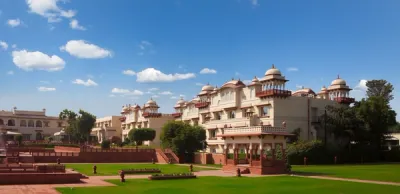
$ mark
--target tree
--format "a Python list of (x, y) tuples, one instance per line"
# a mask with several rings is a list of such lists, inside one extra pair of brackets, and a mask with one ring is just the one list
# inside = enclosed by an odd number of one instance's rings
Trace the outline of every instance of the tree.
[(195, 152), (206, 148), (206, 131), (200, 126), (192, 126), (183, 122), (179, 121), (170, 121), (163, 126), (162, 131), (160, 137), (161, 142), (162, 140), (162, 147), (172, 149), (176, 153), (181, 156), (187, 154), (192, 154)]
[(112, 143), (108, 140), (104, 140), (103, 142), (102, 140), (101, 147), (103, 149), (109, 149), (111, 144)]
[(142, 145), (143, 141), (153, 141), (156, 135), (156, 131), (154, 129), (148, 128), (137, 128), (139, 129), (134, 129), (130, 130), (128, 134), (128, 138), (132, 141), (135, 141), (136, 143), (136, 145)]
[(367, 87), (367, 96), (368, 98), (376, 96), (375, 97), (381, 96), (382, 97), (388, 102), (392, 100), (393, 100), (393, 95), (392, 93), (394, 89), (393, 85), (385, 80), (381, 80), (383, 79), (379, 80), (373, 80), (367, 81), (366, 85)]
[(65, 109), (59, 114), (59, 118), (68, 122), (68, 126), (66, 126), (65, 131), (70, 137), (72, 136), (75, 140), (80, 141), (82, 141), (89, 140), (91, 131), (94, 126), (96, 121), (96, 117), (93, 115), (83, 110), (79, 110), (79, 115), (74, 112), (74, 111), (66, 109)]
[(16, 135), (15, 137), (14, 135), (14, 139), (17, 143), (18, 142), (19, 147), (21, 144), (22, 146), (22, 142), (23, 138), (22, 135)]
[(301, 128), (298, 128), (294, 129), (292, 133), (291, 134), (293, 135), (288, 137), (290, 143), (293, 143), (298, 141), (300, 136), (301, 130)]

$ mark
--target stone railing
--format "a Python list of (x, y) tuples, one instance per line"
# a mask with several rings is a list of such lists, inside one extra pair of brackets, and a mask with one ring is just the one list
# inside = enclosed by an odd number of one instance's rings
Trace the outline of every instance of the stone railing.
[(261, 126), (260, 126), (252, 126), (250, 127), (229, 128), (225, 128), (224, 130), (224, 134), (232, 134), (251, 133), (286, 133), (286, 128), (282, 127)]

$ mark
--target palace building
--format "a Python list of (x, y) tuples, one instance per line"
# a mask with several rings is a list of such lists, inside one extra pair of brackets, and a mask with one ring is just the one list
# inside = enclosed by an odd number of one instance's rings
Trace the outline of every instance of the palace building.
[(316, 93), (311, 88), (303, 88), (296, 91), (290, 91), (285, 86), (289, 80), (273, 65), (271, 69), (267, 70), (263, 77), (259, 78), (255, 77), (248, 85), (239, 80), (233, 79), (225, 83), (220, 87), (214, 87), (208, 84), (204, 86), (194, 99), (186, 101), (181, 98), (174, 107), (176, 112), (172, 114), (175, 119), (194, 125), (202, 125), (207, 131), (207, 153), (225, 153), (228, 149), (237, 148), (241, 145), (242, 152), (250, 147), (256, 147), (262, 150), (265, 143), (274, 147), (274, 142), (285, 147), (284, 138), (296, 129), (301, 129), (300, 138), (306, 140), (319, 139), (324, 137), (324, 132), (320, 124), (320, 116), (325, 114), (325, 106), (332, 105), (348, 105), (354, 102), (354, 99), (349, 96), (350, 89), (346, 82), (338, 76), (337, 79), (333, 80), (329, 87), (322, 87), (320, 91)]
[(108, 117), (98, 118), (96, 120), (95, 125), (91, 132), (92, 135), (96, 136), (99, 143), (100, 143), (105, 140), (107, 140), (113, 137), (114, 136), (121, 138), (122, 131), (121, 126), (121, 120), (122, 116), (106, 116)]
[(60, 131), (64, 127), (65, 121), (59, 119), (59, 117), (51, 116), (46, 116), (46, 108), (41, 111), (36, 111), (18, 110), (15, 106), (12, 111), (0, 110), (0, 128), (5, 131), (11, 136), (18, 135), (22, 135), (24, 141), (31, 140), (42, 140), (46, 137), (51, 136), (55, 133)]
[(144, 142), (145, 145), (153, 145), (157, 146), (160, 145), (160, 135), (163, 125), (167, 122), (174, 119), (171, 114), (158, 113), (159, 107), (154, 99), (149, 99), (141, 108), (138, 104), (133, 105), (129, 104), (122, 107), (121, 115), (122, 115), (121, 119), (122, 137), (123, 140), (128, 137), (128, 134), (130, 130), (138, 128), (150, 128), (156, 130), (156, 136), (154, 140), (150, 142)]

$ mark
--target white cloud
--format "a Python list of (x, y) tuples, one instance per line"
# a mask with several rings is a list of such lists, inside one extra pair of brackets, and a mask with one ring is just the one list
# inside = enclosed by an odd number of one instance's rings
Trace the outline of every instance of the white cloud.
[(136, 72), (131, 70), (124, 70), (122, 73), (126, 75), (132, 76), (136, 75)]
[(0, 41), (0, 46), (3, 50), (7, 50), (8, 48), (8, 44), (6, 42), (2, 41)]
[(18, 45), (14, 44), (11, 46), (13, 49), (17, 48), (17, 46)]
[(82, 26), (80, 26), (78, 20), (74, 19), (72, 21), (71, 19), (70, 26), (72, 29), (80, 30), (84, 30), (82, 31), (86, 30), (86, 28)]
[(354, 90), (358, 90), (365, 91), (367, 90), (367, 85), (366, 87), (367, 80), (363, 79), (361, 80), (360, 80), (358, 84), (354, 87)]
[(204, 86), (206, 84), (200, 83), (195, 83), (196, 86)]
[(22, 24), (20, 23), (22, 23), (20, 19), (16, 18), (18, 19), (9, 19), (7, 22), (7, 24), (11, 27), (16, 27), (20, 25)]
[(147, 53), (153, 54), (156, 52), (153, 50), (153, 46), (152, 43), (151, 43), (148, 41), (143, 40), (143, 42), (142, 40), (138, 46), (141, 51), (137, 53), (140, 57), (141, 56)]
[(56, 88), (45, 87), (41, 86), (42, 87), (38, 87), (38, 91), (45, 92), (52, 91), (56, 91)]
[(287, 68), (287, 71), (299, 71), (299, 69), (294, 67), (289, 67), (291, 68)]
[(361, 80), (359, 80), (358, 84), (354, 87), (352, 91), (350, 91), (350, 96), (355, 98), (356, 100), (360, 100), (366, 96), (367, 86), (366, 87), (367, 80), (363, 79)]
[(54, 55), (50, 56), (39, 51), (30, 52), (30, 51), (25, 50), (22, 50), (18, 51), (13, 51), (12, 54), (14, 64), (18, 67), (22, 69), (27, 71), (37, 69), (35, 70), (56, 71), (62, 70), (65, 66), (65, 61), (61, 58), (56, 55)]
[(305, 87), (302, 85), (296, 84), (296, 88), (299, 89), (303, 89)]
[(175, 96), (171, 96), (171, 99), (177, 99), (179, 98)]
[(117, 88), (113, 88), (111, 91), (111, 93), (119, 94), (128, 95), (132, 95), (137, 96), (145, 94), (142, 91), (138, 90), (132, 90)]
[(67, 51), (69, 54), (78, 58), (91, 59), (100, 58), (111, 57), (112, 55), (111, 51), (108, 50), (100, 47), (96, 45), (90, 43), (83, 40), (69, 40), (66, 45), (61, 47), (60, 48), (61, 51)]
[(258, 0), (250, 0), (251, 4), (254, 6), (258, 6), (259, 5)]
[[(76, 15), (76, 11), (72, 10), (68, 10), (66, 11), (60, 8), (57, 4), (57, 3), (62, 0), (26, 0), (26, 2), (29, 8), (31, 13), (35, 13), (44, 17), (48, 19), (48, 22), (58, 22), (62, 20), (61, 17), (70, 18), (74, 17)], [(61, 1), (64, 2), (66, 1)]]
[(139, 48), (142, 50), (146, 50), (148, 48), (152, 46), (152, 44), (150, 42), (146, 41), (141, 41), (140, 45), (139, 43)]
[(173, 74), (166, 74), (156, 69), (152, 68), (148, 68), (143, 70), (142, 71), (137, 73), (137, 82), (171, 82), (179, 80), (183, 80), (193, 78), (195, 77), (195, 74), (191, 73), (181, 74), (177, 73)]
[(77, 79), (75, 80), (71, 83), (75, 84), (87, 86), (97, 86), (98, 84), (92, 80), (90, 79), (89, 79), (86, 81), (85, 81), (81, 79)]
[(159, 98), (161, 96), (155, 95), (153, 95), (152, 98)]
[(9, 71), (8, 70), (7, 75), (14, 75), (14, 72), (13, 71)]
[(205, 68), (201, 70), (200, 73), (201, 74), (215, 74), (218, 72), (216, 70), (207, 68)]
[(182, 94), (178, 95), (183, 98), (184, 97), (186, 96)]
[(173, 93), (169, 91), (164, 91), (159, 93), (161, 95), (172, 95)]
[(148, 91), (156, 91), (160, 89), (158, 88), (152, 88), (148, 89)]

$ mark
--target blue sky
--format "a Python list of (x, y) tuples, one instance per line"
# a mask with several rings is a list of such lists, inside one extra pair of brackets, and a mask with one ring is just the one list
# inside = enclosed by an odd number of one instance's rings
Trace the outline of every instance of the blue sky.
[[(165, 113), (173, 112), (173, 106), (181, 94), (188, 100), (198, 93), (202, 84), (221, 85), (233, 77), (248, 80), (256, 76), (261, 77), (274, 63), (289, 80), (288, 87), (293, 90), (300, 86), (310, 87), (317, 91), (324, 85), (328, 85), (339, 74), (352, 87), (357, 89), (351, 93), (359, 100), (364, 94), (363, 80), (376, 79), (386, 79), (395, 86), (395, 99), (391, 105), (400, 113), (399, 91), (400, 79), (398, 75), (400, 58), (400, 1), (394, 0), (379, 1), (365, 0), (308, 1), (236, 0), (126, 0), (112, 1), (84, 0), (0, 0), (0, 109), (10, 110), (15, 105), (18, 109), (35, 110), (47, 109), (49, 114), (57, 115), (64, 107), (76, 110), (82, 108), (99, 116), (118, 115), (123, 104), (145, 103), (152, 95)], [(208, 73), (200, 73), (206, 67)]]

